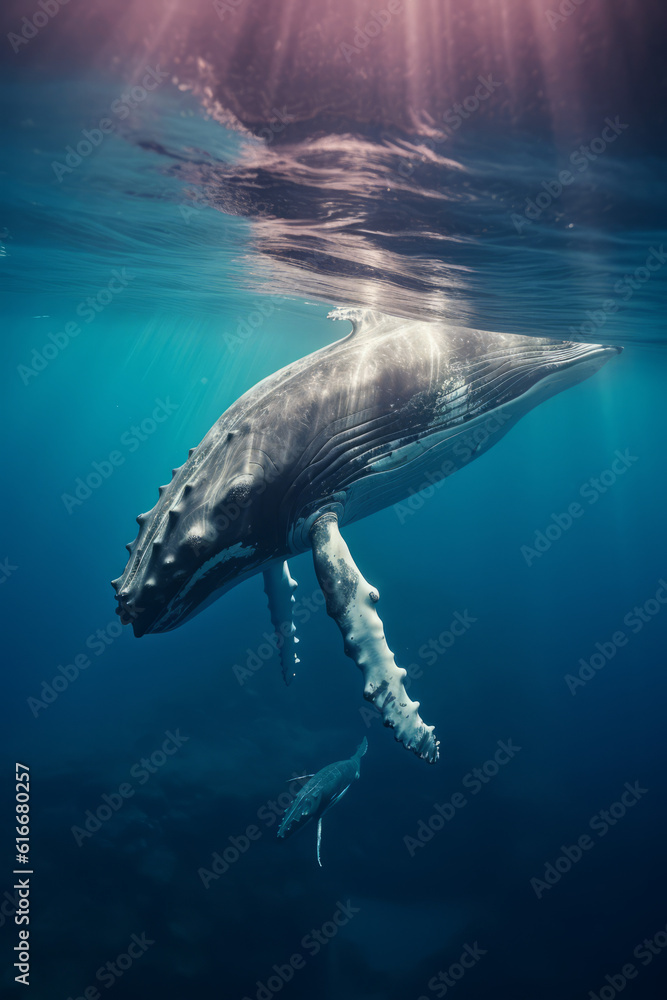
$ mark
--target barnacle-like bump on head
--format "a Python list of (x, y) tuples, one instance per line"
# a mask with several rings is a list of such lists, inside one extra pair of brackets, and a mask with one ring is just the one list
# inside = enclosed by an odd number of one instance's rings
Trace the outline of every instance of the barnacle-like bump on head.
[(254, 481), (253, 476), (248, 474), (239, 474), (229, 483), (223, 502), (225, 503), (244, 502), (249, 498)]

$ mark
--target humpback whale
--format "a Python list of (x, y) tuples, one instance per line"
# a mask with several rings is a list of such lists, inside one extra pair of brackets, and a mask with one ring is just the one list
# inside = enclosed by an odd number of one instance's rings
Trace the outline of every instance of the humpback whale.
[(378, 589), (364, 578), (343, 539), (341, 528), (426, 488), (434, 478), (450, 475), (486, 451), (535, 405), (594, 373), (621, 348), (449, 327), (442, 323), (405, 320), (370, 311), (341, 309), (329, 316), (352, 321), (352, 333), (263, 379), (228, 408), (159, 493), (157, 505), (137, 518), (139, 529), (122, 576), (113, 581), (121, 623), (132, 625), (136, 637), (175, 629), (247, 577), (262, 572), (286, 683), (292, 681), (299, 659), (291, 612), (296, 584), (286, 560), (310, 549), (328, 611), (343, 635), (345, 652), (364, 673), (364, 697), (374, 703), (399, 742), (431, 763), (439, 758), (434, 726), (425, 724), (404, 686), (405, 670), (396, 664), (377, 611)]
[(303, 775), (311, 779), (300, 790), (295, 800), (286, 811), (277, 832), (277, 837), (285, 838), (304, 826), (313, 818), (318, 818), (317, 835), (317, 862), (322, 867), (320, 855), (322, 824), (322, 819), (325, 813), (342, 798), (354, 780), (359, 779), (361, 757), (367, 752), (368, 743), (365, 737), (351, 758), (330, 764), (313, 775)]

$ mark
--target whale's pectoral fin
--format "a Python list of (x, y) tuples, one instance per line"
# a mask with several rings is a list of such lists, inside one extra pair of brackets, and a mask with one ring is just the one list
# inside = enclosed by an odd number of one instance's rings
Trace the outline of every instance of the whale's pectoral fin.
[(331, 807), (338, 803), (350, 787), (349, 785), (342, 789), (331, 801), (327, 807), (323, 811), (318, 821), (317, 834), (317, 856), (318, 864), (322, 867), (320, 855), (322, 826), (323, 816)]
[(293, 593), (298, 583), (291, 577), (286, 560), (280, 565), (274, 565), (264, 571), (264, 589), (268, 598), (271, 620), (277, 637), (281, 638), (280, 651), (282, 671), (285, 682), (288, 686), (295, 675), (295, 667), (300, 662), (296, 647), (299, 641), (295, 634), (296, 630), (292, 617), (292, 610), (295, 600)]
[(327, 612), (338, 624), (345, 642), (345, 653), (354, 660), (364, 675), (364, 697), (375, 704), (383, 716), (384, 725), (395, 729), (395, 738), (417, 754), (433, 763), (439, 758), (438, 743), (432, 727), (425, 724), (418, 714), (419, 703), (410, 699), (402, 683), (407, 671), (397, 666), (385, 638), (382, 622), (374, 608), (379, 596), (377, 590), (365, 580), (357, 567), (339, 530), (337, 515), (328, 511), (314, 522), (310, 534), (316, 574), (325, 596)]

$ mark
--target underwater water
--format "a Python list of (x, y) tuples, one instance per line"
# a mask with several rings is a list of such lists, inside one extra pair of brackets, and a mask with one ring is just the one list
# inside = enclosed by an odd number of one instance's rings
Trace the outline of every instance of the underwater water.
[[(30, 995), (41, 1000), (111, 997), (397, 1000), (450, 996), (541, 1000), (623, 996), (659, 1000), (667, 982), (665, 878), (665, 643), (667, 627), (665, 232), (664, 174), (657, 153), (638, 150), (612, 106), (585, 137), (561, 144), (474, 123), (448, 130), (297, 126), (286, 110), (268, 136), (221, 122), (202, 98), (170, 75), (124, 116), (119, 81), (101, 73), (36, 79), (18, 72), (5, 84), (2, 209), (3, 381), (6, 421), (2, 598), (5, 615), (4, 787), (8, 821), (2, 880), (2, 995), (16, 995), (13, 861), (12, 759), (29, 766), (31, 803)], [(624, 352), (589, 379), (540, 405), (488, 451), (456, 475), (344, 529), (356, 562), (381, 593), (380, 613), (398, 664), (412, 666), (410, 691), (441, 740), (439, 763), (431, 767), (398, 745), (362, 696), (361, 678), (324, 609), (309, 553), (292, 559), (301, 665), (290, 688), (283, 683), (261, 578), (254, 575), (176, 631), (137, 639), (118, 623), (110, 580), (122, 573), (137, 514), (154, 506), (158, 489), (230, 404), (262, 378), (350, 332), (349, 321), (326, 318), (340, 305), (478, 329), (620, 345)], [(369, 744), (358, 779), (324, 821), (320, 869), (314, 824), (286, 842), (275, 837), (294, 779), (351, 755), (365, 736)], [(65, 157), (107, 115), (115, 126), (82, 156)], [(599, 154), (571, 156), (608, 129)]]

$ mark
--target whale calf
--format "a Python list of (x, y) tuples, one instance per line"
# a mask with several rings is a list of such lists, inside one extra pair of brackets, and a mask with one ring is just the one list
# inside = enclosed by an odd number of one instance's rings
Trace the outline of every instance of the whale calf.
[(325, 813), (342, 798), (354, 780), (359, 779), (361, 757), (365, 755), (368, 745), (365, 737), (351, 758), (328, 765), (315, 774), (302, 776), (310, 779), (305, 786), (301, 788), (295, 800), (286, 811), (277, 832), (277, 837), (285, 838), (305, 826), (312, 818), (317, 818), (317, 860), (321, 867), (320, 849), (321, 845), (322, 819)]
[(438, 759), (438, 744), (432, 726), (424, 723), (402, 684), (407, 671), (396, 665), (377, 612), (378, 590), (361, 575), (339, 529), (401, 500), (468, 464), (491, 447), (525, 414), (542, 401), (583, 380), (619, 352), (621, 348), (454, 328), (441, 323), (409, 321), (370, 311), (342, 309), (329, 315), (352, 321), (352, 333), (263, 379), (228, 408), (159, 493), (156, 507), (136, 518), (140, 527), (123, 574), (113, 581), (121, 623), (132, 625), (136, 637), (175, 629), (243, 580), (262, 571), (286, 682), (291, 682), (298, 664), (298, 639), (291, 617), (295, 585), (286, 560), (310, 549), (327, 610), (343, 634), (344, 649), (364, 674), (364, 697), (374, 703), (399, 742), (431, 763)]

